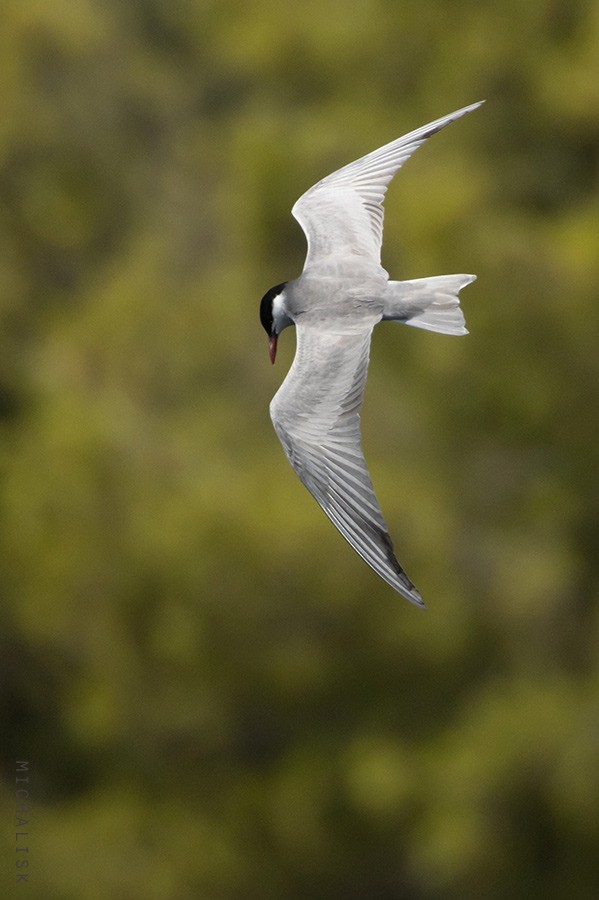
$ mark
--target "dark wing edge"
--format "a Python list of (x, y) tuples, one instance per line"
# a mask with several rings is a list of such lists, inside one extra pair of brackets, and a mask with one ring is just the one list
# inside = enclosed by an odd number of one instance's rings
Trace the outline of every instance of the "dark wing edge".
[(398, 561), (371, 482), (362, 453), (348, 447), (341, 442), (329, 441), (324, 444), (315, 445), (293, 435), (280, 423), (274, 422), (275, 429), (294, 471), (342, 535), (367, 564), (385, 581), (404, 597), (420, 607), (425, 607), (420, 594)]

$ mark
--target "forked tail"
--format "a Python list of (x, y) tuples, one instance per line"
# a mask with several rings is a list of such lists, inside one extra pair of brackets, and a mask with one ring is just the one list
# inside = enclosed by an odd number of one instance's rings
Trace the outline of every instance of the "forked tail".
[(461, 289), (475, 280), (477, 276), (469, 274), (454, 274), (404, 281), (389, 281), (384, 299), (384, 310), (383, 319), (395, 321), (434, 332), (456, 335), (468, 334), (458, 296)]

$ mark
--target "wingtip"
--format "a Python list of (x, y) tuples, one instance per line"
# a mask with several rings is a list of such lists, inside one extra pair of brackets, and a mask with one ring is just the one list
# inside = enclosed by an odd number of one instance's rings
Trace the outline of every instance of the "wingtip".
[(418, 145), (450, 124), (478, 108), (487, 101), (481, 100), (456, 110), (437, 119), (409, 134), (404, 136), (401, 140), (405, 142), (410, 140), (419, 142)]
[(451, 115), (458, 118), (471, 112), (483, 105), (486, 101), (484, 98), (483, 100), (477, 101), (473, 103), (461, 108), (457, 110)]
[(419, 592), (415, 588), (410, 592), (410, 596), (408, 598), (414, 605), (423, 610), (426, 610), (426, 606)]
[(482, 99), (466, 106), (462, 108), (461, 112), (462, 111), (466, 113), (474, 110), (478, 108), (483, 105), (486, 101), (486, 99)]
[(427, 609), (420, 593), (402, 569), (400, 573), (398, 573), (398, 580), (399, 584), (394, 585), (397, 591), (403, 596), (415, 605), (422, 609)]

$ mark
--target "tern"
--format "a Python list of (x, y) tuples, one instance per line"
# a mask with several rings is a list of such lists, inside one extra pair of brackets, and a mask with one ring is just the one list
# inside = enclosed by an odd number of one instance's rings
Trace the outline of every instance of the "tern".
[(422, 597), (398, 561), (368, 471), (361, 446), (360, 413), (367, 374), (372, 330), (379, 321), (393, 321), (435, 332), (460, 336), (467, 333), (458, 295), (461, 289), (476, 279), (474, 274), (455, 274), (393, 282), (381, 265), (384, 199), (389, 182), (406, 161), (430, 136), (481, 105), (482, 101), (457, 110), (383, 146), (322, 179), (302, 195), (291, 211), (306, 235), (308, 247), (302, 275), (271, 288), (260, 301), (260, 320), (268, 335), (270, 360), (275, 361), (278, 337), (285, 327), (296, 326), (296, 354), (287, 375), (269, 406), (274, 428), (294, 471), (342, 535), (372, 569), (402, 596), (423, 608)]

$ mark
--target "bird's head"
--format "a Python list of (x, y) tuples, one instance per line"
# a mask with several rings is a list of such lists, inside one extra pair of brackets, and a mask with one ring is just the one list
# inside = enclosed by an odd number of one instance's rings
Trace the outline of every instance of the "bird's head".
[(284, 282), (270, 289), (263, 297), (260, 304), (260, 320), (269, 338), (269, 354), (271, 363), (275, 363), (278, 336), (285, 327), (293, 324), (293, 320), (287, 315), (285, 307), (285, 288), (288, 282)]

